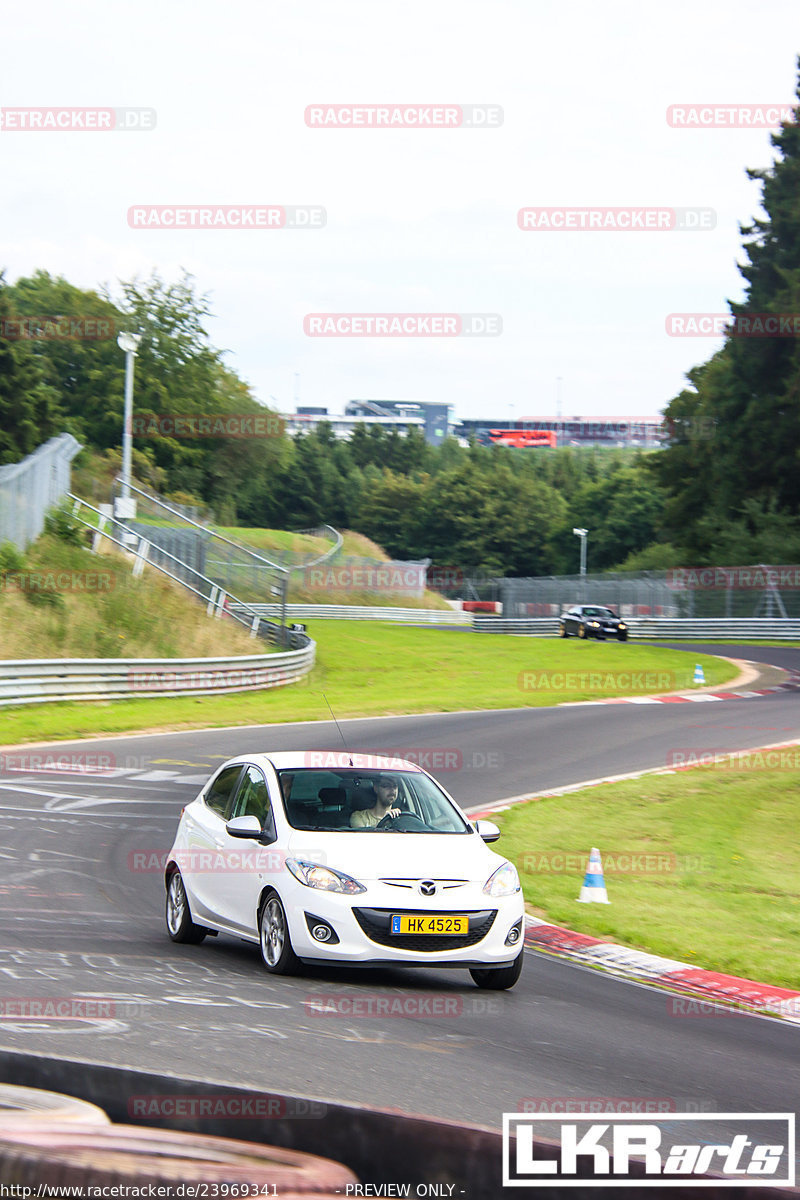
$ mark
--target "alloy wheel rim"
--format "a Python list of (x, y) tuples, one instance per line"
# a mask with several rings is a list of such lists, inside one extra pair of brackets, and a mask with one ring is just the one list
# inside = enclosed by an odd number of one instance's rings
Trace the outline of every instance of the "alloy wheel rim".
[(262, 922), (262, 951), (266, 962), (271, 966), (275, 966), (280, 958), (283, 951), (285, 936), (285, 927), (282, 910), (279, 903), (273, 899), (266, 906), (264, 918)]
[(168, 897), (168, 921), (170, 932), (177, 933), (182, 921), (185, 909), (185, 895), (179, 875), (174, 874), (170, 882)]

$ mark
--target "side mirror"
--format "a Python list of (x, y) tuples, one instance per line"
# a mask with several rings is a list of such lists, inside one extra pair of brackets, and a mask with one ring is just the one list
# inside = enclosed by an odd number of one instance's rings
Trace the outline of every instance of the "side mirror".
[(477, 832), (487, 844), (498, 840), (500, 836), (500, 830), (493, 822), (486, 820), (477, 820), (475, 823), (475, 828)]
[(251, 815), (237, 817), (226, 823), (226, 829), (228, 834), (232, 837), (246, 839), (260, 839), (262, 835), (262, 828), (257, 818)]

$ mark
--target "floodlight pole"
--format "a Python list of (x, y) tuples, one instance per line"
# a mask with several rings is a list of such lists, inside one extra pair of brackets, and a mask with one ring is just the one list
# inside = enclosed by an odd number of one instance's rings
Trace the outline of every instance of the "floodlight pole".
[(580, 574), (582, 578), (586, 575), (587, 541), (588, 530), (584, 528), (573, 528), (573, 533), (580, 538)]
[(126, 362), (122, 455), (122, 497), (127, 500), (130, 496), (131, 466), (132, 452), (132, 414), (134, 361), (141, 338), (135, 335), (123, 332), (118, 337), (118, 344), (125, 353)]

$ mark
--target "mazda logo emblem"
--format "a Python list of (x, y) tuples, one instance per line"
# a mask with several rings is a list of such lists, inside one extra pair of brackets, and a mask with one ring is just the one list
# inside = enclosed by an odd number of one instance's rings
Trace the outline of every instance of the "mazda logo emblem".
[(429, 896), (436, 894), (436, 883), (430, 880), (420, 881), (419, 888), (420, 895)]

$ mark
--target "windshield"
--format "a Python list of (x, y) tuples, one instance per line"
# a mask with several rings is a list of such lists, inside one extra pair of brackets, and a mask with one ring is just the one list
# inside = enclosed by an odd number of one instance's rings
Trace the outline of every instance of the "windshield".
[(344, 769), (331, 770), (298, 768), (278, 772), (286, 815), (290, 825), (297, 830), (330, 830), (343, 832), (430, 833), (471, 833), (472, 829), (437, 785), (425, 775), (415, 772)]
[(588, 607), (584, 609), (584, 614), (591, 617), (610, 618), (616, 619), (616, 614), (608, 608), (600, 607)]

